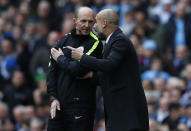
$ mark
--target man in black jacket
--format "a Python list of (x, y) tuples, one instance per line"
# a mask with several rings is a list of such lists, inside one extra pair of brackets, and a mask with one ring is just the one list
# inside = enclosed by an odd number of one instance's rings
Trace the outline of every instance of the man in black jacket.
[(118, 27), (118, 15), (114, 10), (110, 9), (105, 9), (98, 13), (96, 17), (96, 22), (94, 26), (96, 31), (98, 32), (98, 35), (107, 37), (106, 44), (104, 48), (103, 59), (98, 59), (92, 56), (88, 56), (82, 52), (78, 49), (71, 47), (67, 47), (72, 50), (72, 58), (79, 60), (81, 65), (101, 72), (99, 77), (101, 77), (100, 81), (103, 88), (102, 89), (104, 99), (104, 103), (106, 126), (106, 131), (148, 131), (149, 129), (148, 111), (144, 91), (142, 87), (141, 82), (139, 71), (139, 65), (137, 57), (136, 52), (131, 42), (122, 32)]
[(69, 45), (77, 48), (81, 50), (88, 55), (95, 56), (93, 57), (101, 58), (102, 50), (102, 43), (100, 43), (98, 39), (91, 31), (92, 27), (94, 23), (94, 13), (90, 8), (86, 7), (82, 7), (77, 10), (76, 17), (74, 18), (75, 28), (72, 32), (67, 35), (63, 36), (61, 40), (56, 44), (54, 48), (51, 49), (51, 55), (47, 77), (47, 90), (51, 100), (51, 110), (50, 108), (51, 117), (48, 122), (48, 131), (93, 131), (93, 125), (95, 109), (96, 95), (96, 84), (92, 78), (88, 78), (83, 77), (91, 71), (89, 68), (85, 68), (79, 64), (79, 62), (71, 59), (71, 51), (64, 47)]

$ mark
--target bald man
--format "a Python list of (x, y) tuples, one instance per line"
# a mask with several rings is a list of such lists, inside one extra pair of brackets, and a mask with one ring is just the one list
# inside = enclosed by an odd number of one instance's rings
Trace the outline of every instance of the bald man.
[(54, 48), (51, 49), (51, 56), (49, 66), (49, 70), (47, 76), (47, 90), (50, 97), (51, 104), (50, 113), (50, 118), (48, 122), (48, 131), (93, 131), (93, 126), (95, 109), (96, 97), (96, 84), (92, 78), (87, 77), (91, 69), (81, 66), (79, 62), (71, 59), (71, 51), (65, 47), (70, 46), (78, 48), (82, 51), (87, 55), (93, 56), (97, 58), (101, 58), (102, 52), (102, 43), (100, 43), (98, 39), (91, 31), (92, 27), (94, 23), (94, 17), (95, 17), (93, 12), (90, 8), (86, 7), (80, 7), (77, 11), (74, 20), (75, 28), (68, 34), (62, 37), (60, 41), (56, 44)]
[(139, 65), (137, 57), (136, 52), (131, 42), (121, 31), (118, 26), (118, 15), (114, 10), (110, 9), (105, 9), (98, 13), (96, 17), (96, 22), (94, 27), (100, 37), (106, 38), (106, 44), (104, 48), (103, 57), (102, 59), (98, 59), (94, 57), (86, 55), (80, 50), (75, 48), (67, 47), (72, 50), (72, 59), (80, 60), (80, 64), (85, 67), (100, 71), (100, 82), (102, 86), (102, 90), (104, 99), (104, 103), (106, 126), (106, 131), (149, 131), (148, 112), (146, 100), (143, 88), (141, 82), (139, 70)]

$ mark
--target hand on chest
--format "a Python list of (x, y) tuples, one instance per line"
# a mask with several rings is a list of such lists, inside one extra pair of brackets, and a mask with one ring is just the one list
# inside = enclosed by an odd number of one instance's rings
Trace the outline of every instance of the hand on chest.
[(92, 43), (87, 40), (78, 40), (80, 41), (76, 40), (72, 40), (74, 41), (68, 41), (63, 44), (62, 49), (62, 50), (65, 55), (66, 56), (70, 56), (71, 54), (71, 50), (67, 48), (66, 47), (66, 46), (70, 46), (75, 48), (79, 48), (81, 50), (85, 53), (87, 53), (91, 48), (93, 44), (94, 43)]

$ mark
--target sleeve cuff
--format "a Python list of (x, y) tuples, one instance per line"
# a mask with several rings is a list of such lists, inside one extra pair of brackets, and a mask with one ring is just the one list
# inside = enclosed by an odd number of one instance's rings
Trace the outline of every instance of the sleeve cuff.
[(52, 102), (52, 101), (58, 99), (56, 97), (52, 96), (50, 96), (49, 101)]
[(65, 55), (60, 55), (57, 59), (57, 63), (61, 63), (62, 60), (63, 62), (64, 56)]
[(83, 54), (80, 60), (78, 61), (82, 64), (83, 64), (86, 58), (86, 54)]

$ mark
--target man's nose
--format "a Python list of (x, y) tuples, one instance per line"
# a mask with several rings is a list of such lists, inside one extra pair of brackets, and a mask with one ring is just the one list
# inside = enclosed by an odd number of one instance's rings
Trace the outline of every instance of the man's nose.
[(90, 23), (89, 25), (89, 22), (86, 22), (85, 25), (87, 27), (89, 27)]

